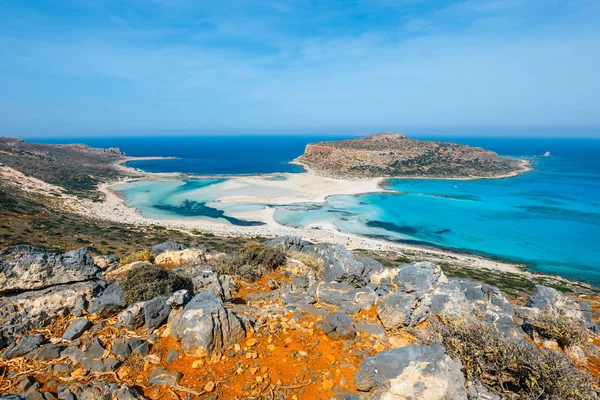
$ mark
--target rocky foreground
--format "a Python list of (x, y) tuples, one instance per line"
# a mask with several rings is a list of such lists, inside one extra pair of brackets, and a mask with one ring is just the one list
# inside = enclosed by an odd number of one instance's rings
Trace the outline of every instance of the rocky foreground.
[(358, 139), (307, 144), (304, 154), (294, 160), (321, 175), (351, 177), (416, 177), (439, 178), (476, 178), (503, 177), (516, 175), (526, 170), (522, 160), (502, 158), (495, 153), (481, 148), (446, 142), (416, 140), (399, 133), (382, 133)]
[(255, 399), (596, 399), (600, 350), (591, 308), (585, 301), (569, 298), (554, 289), (538, 285), (527, 299), (513, 304), (495, 287), (464, 279), (447, 278), (438, 266), (423, 261), (389, 268), (370, 258), (357, 257), (342, 246), (314, 245), (294, 237), (285, 237), (249, 245), (231, 254), (166, 242), (120, 260), (113, 255), (92, 257), (85, 248), (58, 255), (27, 245), (9, 247), (0, 252), (0, 394), (1, 399), (142, 399), (146, 398)]

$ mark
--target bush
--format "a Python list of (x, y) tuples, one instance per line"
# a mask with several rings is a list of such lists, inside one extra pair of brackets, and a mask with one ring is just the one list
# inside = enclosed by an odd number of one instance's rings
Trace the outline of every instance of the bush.
[(563, 316), (556, 313), (542, 313), (529, 322), (540, 335), (545, 338), (555, 340), (561, 348), (566, 348), (586, 341), (589, 335), (588, 329), (581, 324), (575, 323), (569, 320)]
[(250, 242), (245, 244), (240, 253), (241, 257), (245, 264), (258, 265), (269, 270), (273, 270), (286, 263), (286, 254), (281, 250), (256, 242)]
[(210, 261), (214, 271), (218, 274), (238, 275), (252, 282), (257, 280), (262, 274), (261, 268), (268, 270), (273, 270), (286, 262), (286, 254), (279, 250), (262, 244), (257, 242), (249, 242), (241, 249), (227, 255)]
[(180, 276), (171, 271), (155, 265), (150, 266), (140, 266), (132, 269), (127, 272), (125, 279), (120, 282), (120, 287), (124, 294), (124, 302), (128, 305), (138, 302), (149, 300), (157, 296), (164, 296), (169, 295), (177, 290), (186, 289), (193, 292), (193, 282), (188, 278)]
[(576, 369), (570, 361), (559, 353), (540, 349), (528, 341), (516, 339), (500, 333), (487, 323), (467, 323), (461, 320), (449, 321), (445, 324), (433, 319), (429, 328), (429, 335), (423, 340), (429, 344), (440, 344), (444, 346), (448, 354), (461, 360), (468, 380), (477, 378), (488, 387), (500, 393), (514, 392), (522, 399), (545, 399), (554, 400), (571, 398), (580, 400), (596, 398), (594, 379), (588, 372)]
[(125, 265), (129, 264), (133, 262), (154, 262), (155, 255), (149, 250), (145, 249), (143, 250), (137, 251), (129, 255), (122, 258), (119, 265)]

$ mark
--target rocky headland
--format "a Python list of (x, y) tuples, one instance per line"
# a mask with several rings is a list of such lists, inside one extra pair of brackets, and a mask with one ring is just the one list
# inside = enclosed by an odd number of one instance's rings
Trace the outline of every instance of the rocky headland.
[(304, 154), (293, 161), (315, 173), (328, 176), (349, 177), (392, 177), (464, 179), (512, 177), (528, 170), (528, 161), (500, 157), (494, 152), (480, 148), (447, 142), (416, 140), (399, 133), (381, 133), (357, 139), (315, 143), (307, 145)]

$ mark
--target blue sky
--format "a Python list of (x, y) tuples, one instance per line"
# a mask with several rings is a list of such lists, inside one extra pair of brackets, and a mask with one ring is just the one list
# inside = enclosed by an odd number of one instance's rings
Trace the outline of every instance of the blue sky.
[(468, 0), (464, 1), (418, 0), (289, 0), (217, 1), (167, 0), (80, 0), (24, 1), (4, 0), (0, 18), (0, 135), (131, 134), (178, 132), (216, 132), (353, 131), (408, 130), (420, 127), (477, 129), (481, 127), (531, 127), (543, 132), (544, 127), (600, 127), (600, 0)]

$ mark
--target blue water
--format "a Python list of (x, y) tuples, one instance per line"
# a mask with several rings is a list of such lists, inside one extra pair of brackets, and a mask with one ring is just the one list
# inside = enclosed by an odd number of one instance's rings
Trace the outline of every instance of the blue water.
[[(600, 285), (600, 139), (522, 139), (453, 137), (444, 139), (490, 149), (504, 155), (532, 158), (535, 171), (513, 178), (494, 180), (460, 181), (426, 180), (390, 180), (384, 185), (397, 193), (330, 197), (326, 204), (306, 204), (276, 207), (275, 220), (291, 226), (317, 225), (321, 222), (333, 223), (339, 230), (412, 243), (419, 243), (492, 256), (528, 264), (532, 270), (549, 273)], [(200, 138), (172, 139), (160, 138), (110, 138), (90, 140), (72, 140), (102, 147), (119, 146), (131, 155), (179, 156), (180, 160), (139, 163), (132, 165), (153, 172), (188, 172), (198, 174), (243, 174), (299, 171), (285, 163), (301, 154), (306, 143), (329, 138), (303, 137), (292, 137)], [(146, 187), (133, 186), (122, 188), (126, 200), (151, 217), (220, 218), (235, 224), (253, 223), (228, 216), (232, 211), (259, 209), (262, 205), (238, 205), (226, 207), (212, 202), (211, 187), (221, 181), (188, 180), (168, 183), (158, 182)], [(198, 185), (205, 188), (191, 196), (190, 185)], [(540, 157), (545, 151), (551, 151), (552, 157)], [(196, 204), (183, 203), (193, 198)]]

